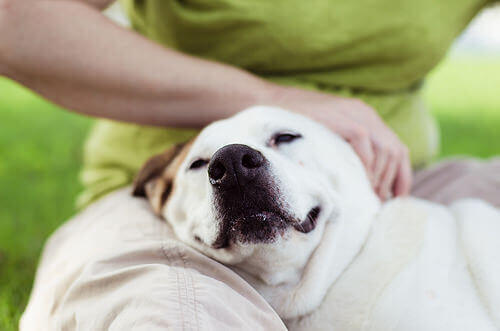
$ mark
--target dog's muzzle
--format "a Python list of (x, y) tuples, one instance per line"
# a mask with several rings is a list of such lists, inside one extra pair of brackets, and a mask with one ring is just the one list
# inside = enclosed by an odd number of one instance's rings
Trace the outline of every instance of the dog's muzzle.
[(287, 228), (290, 219), (279, 202), (279, 193), (269, 170), (269, 162), (260, 152), (246, 145), (238, 144), (233, 144), (222, 147), (212, 157), (208, 167), (209, 180), (212, 186), (215, 208), (220, 224), (219, 236), (213, 244), (213, 248), (224, 248), (229, 246), (231, 242), (237, 241), (244, 243), (270, 242)]

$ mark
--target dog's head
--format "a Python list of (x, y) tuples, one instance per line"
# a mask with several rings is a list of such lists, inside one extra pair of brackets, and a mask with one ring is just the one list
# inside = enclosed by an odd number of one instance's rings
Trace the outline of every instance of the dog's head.
[(361, 163), (349, 145), (322, 125), (299, 115), (272, 107), (258, 106), (242, 112), (231, 118), (214, 123), (207, 127), (193, 140), (182, 146), (178, 146), (149, 160), (136, 178), (134, 194), (147, 196), (155, 212), (167, 220), (179, 239), (221, 262), (241, 266), (249, 273), (262, 275), (269, 273), (274, 280), (278, 280), (281, 269), (303, 266), (319, 243), (326, 224), (337, 220), (342, 213), (364, 208), (359, 202), (375, 198)]

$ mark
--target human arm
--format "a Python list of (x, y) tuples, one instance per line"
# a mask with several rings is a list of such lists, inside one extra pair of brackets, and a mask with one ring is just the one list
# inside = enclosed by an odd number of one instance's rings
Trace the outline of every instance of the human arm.
[(0, 0), (4, 2), (0, 20), (0, 61), (7, 76), (34, 90), (53, 102), (83, 114), (148, 125), (187, 127), (201, 127), (214, 120), (229, 116), (236, 111), (259, 102), (260, 95), (264, 89), (262, 82), (244, 71), (229, 66), (192, 57), (160, 46), (133, 32), (116, 25), (89, 4), (73, 0), (58, 1), (50, 0)]
[(113, 1), (107, 0), (0, 0), (0, 72), (43, 95), (48, 99), (65, 107), (86, 115), (149, 125), (183, 127), (201, 127), (215, 120), (227, 117), (253, 104), (273, 104), (298, 111), (323, 123), (349, 141), (360, 156), (373, 180), (374, 186), (383, 198), (393, 187), (394, 195), (408, 193), (411, 177), (409, 163), (404, 147), (371, 107), (358, 100), (282, 87), (265, 81), (243, 70), (223, 64), (197, 58), (160, 46), (133, 32), (115, 25), (98, 11)]

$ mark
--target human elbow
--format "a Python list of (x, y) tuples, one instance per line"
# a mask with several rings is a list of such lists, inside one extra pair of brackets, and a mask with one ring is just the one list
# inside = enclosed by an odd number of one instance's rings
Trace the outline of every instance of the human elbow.
[[(0, 0), (0, 23), (2, 23), (4, 21), (7, 14), (7, 12), (11, 6), (14, 0)], [(0, 27), (2, 27), (1, 24)]]
[(15, 0), (0, 0), (0, 75), (6, 75), (5, 53), (6, 53), (6, 36), (7, 22), (8, 12), (10, 7)]
[(6, 76), (12, 78), (9, 74), (13, 73), (12, 62), (15, 58), (14, 55), (16, 48), (16, 42), (19, 38), (15, 35), (20, 31), (22, 31), (23, 22), (23, 17), (26, 8), (29, 8), (34, 3), (30, 0), (0, 0), (0, 76)]
[(6, 7), (14, 1), (11, 0), (0, 0), (0, 10), (2, 10), (6, 8), (8, 8)]
[(1, 23), (8, 17), (9, 13), (15, 4), (25, 2), (22, 0), (0, 0), (0, 23)]
[(77, 1), (83, 2), (87, 4), (100, 10), (104, 10), (105, 9), (115, 2), (115, 0), (79, 0)]

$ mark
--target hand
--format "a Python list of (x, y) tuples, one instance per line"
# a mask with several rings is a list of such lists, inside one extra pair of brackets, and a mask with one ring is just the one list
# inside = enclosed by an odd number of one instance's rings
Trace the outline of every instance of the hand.
[(325, 125), (349, 142), (362, 160), (375, 191), (383, 201), (393, 196), (399, 196), (408, 194), (410, 190), (412, 181), (412, 175), (408, 149), (399, 139), (395, 133), (385, 124), (375, 110), (359, 99), (339, 97), (321, 93), (292, 88), (280, 88), (276, 98), (277, 105), (299, 112)]

